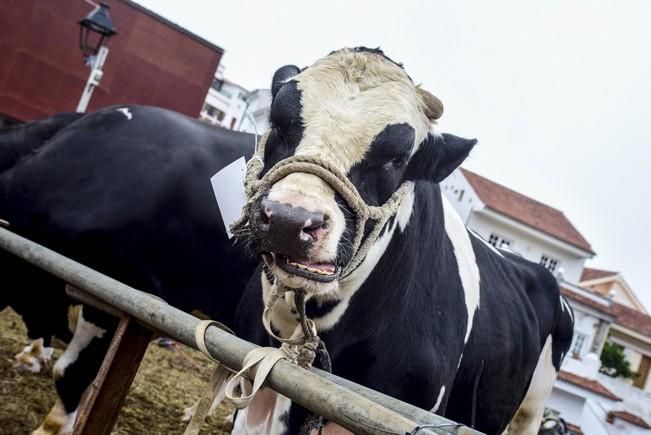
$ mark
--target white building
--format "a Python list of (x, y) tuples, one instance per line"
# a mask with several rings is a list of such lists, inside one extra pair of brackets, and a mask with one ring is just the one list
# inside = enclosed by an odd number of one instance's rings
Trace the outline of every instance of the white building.
[(531, 261), (542, 264), (552, 271), (557, 273), (562, 270), (564, 279), (578, 284), (586, 259), (592, 258), (595, 254), (587, 241), (576, 229), (562, 212), (465, 169), (459, 168), (441, 183), (441, 189), (460, 214), (468, 226), (489, 242), (498, 247), (507, 247)]
[(238, 130), (243, 119), (247, 104), (246, 97), (249, 93), (245, 88), (223, 78), (223, 71), (224, 67), (220, 65), (207, 94), (205, 100), (204, 105), (200, 113), (200, 119), (215, 125), (231, 129)]
[(258, 89), (250, 91), (233, 82), (223, 78), (223, 67), (220, 66), (207, 95), (199, 118), (214, 125), (234, 130), (256, 133), (260, 135), (269, 128), (268, 119), (271, 102), (271, 92), (267, 89)]

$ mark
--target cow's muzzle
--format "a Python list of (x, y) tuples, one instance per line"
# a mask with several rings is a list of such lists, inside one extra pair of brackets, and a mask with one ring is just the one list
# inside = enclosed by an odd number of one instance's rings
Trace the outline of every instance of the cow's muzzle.
[(339, 269), (334, 262), (315, 260), (311, 254), (312, 248), (328, 235), (330, 217), (325, 213), (311, 211), (301, 207), (264, 198), (259, 203), (252, 225), (256, 237), (260, 242), (260, 250), (267, 254), (270, 260), (287, 273), (320, 282), (330, 282), (338, 278)]

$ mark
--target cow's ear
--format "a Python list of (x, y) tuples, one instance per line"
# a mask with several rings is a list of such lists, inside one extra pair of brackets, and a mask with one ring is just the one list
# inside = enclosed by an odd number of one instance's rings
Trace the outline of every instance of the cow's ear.
[(300, 69), (294, 65), (287, 65), (278, 69), (274, 74), (272, 81), (271, 89), (272, 95), (273, 100), (281, 87), (285, 83), (290, 79), (300, 73)]
[(438, 136), (430, 134), (420, 146), (416, 153), (412, 156), (406, 171), (406, 178), (411, 180), (426, 179), (437, 183), (443, 180), (459, 166), (466, 158), (477, 142), (477, 139), (466, 139), (449, 134), (445, 134)]

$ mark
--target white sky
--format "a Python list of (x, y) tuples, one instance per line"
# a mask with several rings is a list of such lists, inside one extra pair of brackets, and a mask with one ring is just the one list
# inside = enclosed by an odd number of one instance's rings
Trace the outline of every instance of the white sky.
[(141, 4), (224, 48), (225, 77), (249, 89), (268, 87), (274, 70), (287, 63), (305, 67), (334, 49), (349, 46), (381, 47), (392, 59), (404, 63), (407, 73), (444, 101), (445, 113), (440, 123), (440, 130), (480, 140), (465, 167), (563, 211), (598, 253), (589, 266), (621, 271), (646, 306), (651, 308), (651, 289), (646, 268), (651, 268), (651, 237), (648, 230), (651, 210), (651, 7), (649, 0), (505, 1), (276, 1), (138, 0)]

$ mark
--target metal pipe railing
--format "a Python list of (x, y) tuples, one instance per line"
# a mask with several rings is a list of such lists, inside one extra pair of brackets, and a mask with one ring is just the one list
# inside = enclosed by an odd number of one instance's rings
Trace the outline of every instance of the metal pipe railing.
[[(315, 369), (306, 370), (282, 359), (274, 367), (267, 379), (268, 386), (303, 406), (339, 424), (356, 433), (383, 433), (410, 434), (418, 427), (423, 427), (417, 434), (433, 433), (442, 434), (481, 434), (474, 430), (334, 375)], [(137, 319), (150, 328), (173, 338), (195, 349), (194, 331), (199, 319), (174, 307), (147, 293), (137, 290), (5, 229), (0, 227), (0, 247), (59, 278), (104, 303)], [(246, 354), (257, 346), (238, 338), (215, 327), (210, 327), (206, 333), (206, 346), (213, 356), (231, 369), (239, 370)]]

